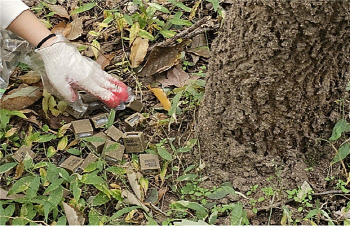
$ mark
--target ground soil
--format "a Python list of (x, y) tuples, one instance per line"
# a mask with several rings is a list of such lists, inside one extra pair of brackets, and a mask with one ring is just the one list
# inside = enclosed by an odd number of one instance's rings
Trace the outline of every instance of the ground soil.
[[(334, 155), (334, 151), (328, 143), (319, 139), (328, 139), (335, 123), (342, 115), (335, 101), (345, 96), (345, 87), (349, 79), (349, 50), (350, 27), (349, 16), (350, 2), (326, 1), (240, 1), (232, 5), (220, 34), (214, 42), (212, 56), (209, 67), (209, 77), (204, 100), (199, 116), (197, 130), (200, 139), (201, 149), (196, 155), (207, 164), (207, 174), (215, 184), (230, 180), (236, 189), (245, 192), (254, 184), (265, 186), (269, 184), (266, 179), (271, 176), (276, 179), (280, 189), (292, 189), (306, 181), (313, 187), (316, 192), (327, 189), (327, 184), (324, 179), (328, 174), (337, 175), (340, 170), (338, 166), (334, 166), (331, 173), (329, 163)], [(313, 167), (313, 171), (309, 172), (304, 171), (309, 167)]]

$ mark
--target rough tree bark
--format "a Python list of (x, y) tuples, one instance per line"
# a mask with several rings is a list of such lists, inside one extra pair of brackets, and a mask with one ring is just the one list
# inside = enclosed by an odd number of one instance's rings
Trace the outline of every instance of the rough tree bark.
[[(236, 189), (246, 190), (253, 184), (266, 185), (266, 178), (272, 175), (278, 176), (283, 187), (300, 186), (304, 180), (317, 181), (320, 187), (325, 182), (315, 174), (327, 172), (329, 162), (335, 154), (332, 148), (318, 138), (329, 139), (334, 124), (339, 117), (337, 105), (335, 101), (343, 96), (349, 78), (348, 74), (350, 55), (350, 1), (325, 0), (321, 1), (311, 0), (249, 0), (235, 2), (228, 12), (222, 29), (212, 48), (213, 52), (209, 67), (209, 76), (204, 101), (200, 111), (197, 131), (201, 145), (201, 158), (206, 162), (209, 177), (217, 181), (231, 181)], [(320, 169), (314, 169), (314, 173), (305, 173), (304, 168), (318, 165)]]

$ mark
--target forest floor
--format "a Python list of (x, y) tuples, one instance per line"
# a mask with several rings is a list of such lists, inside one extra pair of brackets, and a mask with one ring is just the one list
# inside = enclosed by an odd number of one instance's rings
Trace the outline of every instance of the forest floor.
[[(44, 89), (39, 75), (31, 70), (26, 64), (20, 63), (12, 73), (10, 83), (1, 103), (0, 204), (0, 225), (133, 225), (203, 225), (207, 224), (224, 225), (302, 225), (350, 224), (350, 208), (347, 185), (349, 181), (332, 176), (326, 177), (332, 187), (323, 192), (315, 193), (311, 187), (318, 183), (305, 183), (301, 186), (284, 192), (288, 200), (276, 202), (275, 197), (278, 192), (273, 183), (268, 187), (250, 186), (247, 192), (236, 192), (230, 183), (211, 183), (205, 175), (205, 163), (199, 161), (189, 165), (191, 153), (200, 148), (195, 133), (195, 126), (196, 118), (204, 93), (211, 45), (223, 20), (225, 11), (234, 1), (205, 0), (187, 1), (166, 0), (102, 1), (79, 1), (48, 0), (44, 1), (27, 1), (28, 5), (51, 31), (60, 32), (78, 48), (82, 54), (98, 62), (105, 71), (117, 77), (132, 88), (137, 100), (143, 104), (142, 110), (128, 108), (118, 111), (112, 110), (83, 93), (83, 103), (90, 105), (87, 112), (72, 112), (67, 105)], [(122, 142), (119, 138), (109, 146), (103, 146), (105, 139), (96, 134), (108, 130), (112, 125), (123, 132), (142, 131), (147, 145), (144, 154), (158, 155), (160, 167), (150, 171), (141, 170), (142, 162), (139, 153), (124, 153), (120, 161), (110, 161), (104, 154), (117, 150)], [(108, 119), (105, 125), (94, 128), (92, 137), (77, 138), (71, 122), (80, 119), (88, 119), (104, 113)], [(74, 162), (63, 168), (63, 164), (71, 155), (84, 159), (92, 155), (95, 159), (83, 169), (74, 169)], [(138, 112), (142, 113), (134, 126), (127, 126), (128, 117)], [(17, 155), (21, 150), (34, 152), (35, 156), (25, 152), (23, 157)]]

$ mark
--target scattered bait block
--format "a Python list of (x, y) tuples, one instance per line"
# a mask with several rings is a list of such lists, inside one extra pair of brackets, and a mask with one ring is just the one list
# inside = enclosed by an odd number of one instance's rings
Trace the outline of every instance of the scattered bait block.
[(142, 102), (138, 100), (135, 100), (126, 105), (126, 107), (131, 109), (137, 112), (141, 112), (143, 108), (143, 106)]
[(84, 159), (78, 157), (71, 155), (73, 156), (71, 156), (63, 162), (60, 166), (61, 167), (73, 173), (74, 172), (78, 169), (80, 165), (84, 160)]
[(119, 130), (119, 129), (112, 125), (109, 129), (105, 131), (106, 134), (115, 141), (117, 142), (123, 135), (123, 132)]
[(83, 170), (90, 164), (98, 160), (98, 159), (95, 155), (91, 154), (89, 154), (84, 160), (82, 164), (81, 164), (79, 168)]
[(139, 159), (140, 157), (140, 163), (141, 171), (147, 173), (159, 172), (160, 168), (159, 160), (158, 155), (150, 154), (140, 154)]
[(82, 120), (72, 121), (72, 124), (75, 135), (78, 138), (82, 138), (92, 136), (93, 132), (93, 129), (91, 124), (89, 120), (88, 119), (84, 119)]
[(67, 112), (74, 117), (74, 118), (79, 119), (86, 115), (88, 110), (88, 108), (86, 107), (82, 107), (82, 110), (76, 110), (70, 106), (67, 106), (66, 110), (65, 111)]
[(118, 143), (120, 145), (116, 148), (112, 145), (117, 143), (111, 140), (107, 140), (107, 141), (104, 148), (104, 156), (106, 160), (109, 160), (114, 162), (120, 160), (122, 160), (123, 155), (125, 150), (125, 146), (122, 145)]
[(32, 159), (34, 158), (36, 154), (30, 149), (26, 146), (24, 145), (22, 146), (21, 146), (13, 156), (15, 160), (16, 159), (19, 162), (23, 161), (27, 153), (29, 154), (29, 155)]
[(129, 131), (134, 131), (139, 130), (141, 122), (142, 123), (144, 119), (144, 118), (142, 114), (137, 112), (130, 116), (126, 119), (125, 120), (126, 126), (126, 130)]
[(137, 153), (144, 152), (146, 146), (143, 132), (127, 132), (122, 136), (126, 152), (129, 153)]
[(106, 113), (102, 113), (104, 114), (100, 114), (95, 116), (91, 118), (91, 120), (93, 123), (95, 128), (102, 128), (108, 121), (108, 114)]
[(90, 144), (96, 152), (101, 153), (104, 145), (106, 141), (108, 138), (108, 137), (105, 133), (101, 132), (96, 134), (92, 137), (98, 137), (103, 139), (105, 141), (101, 142), (90, 142)]

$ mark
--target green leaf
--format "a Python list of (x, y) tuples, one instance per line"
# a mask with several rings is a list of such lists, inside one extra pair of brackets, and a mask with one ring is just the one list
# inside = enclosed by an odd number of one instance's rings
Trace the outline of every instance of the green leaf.
[(182, 200), (183, 201), (177, 201), (176, 203), (188, 208), (196, 211), (196, 215), (198, 219), (202, 220), (208, 216), (208, 213), (206, 208), (199, 204), (198, 203), (186, 201)]
[(109, 190), (111, 196), (116, 199), (120, 201), (123, 201), (123, 199), (121, 195), (121, 190), (116, 189), (113, 189)]
[(176, 110), (179, 105), (179, 103), (183, 93), (183, 91), (179, 91), (181, 92), (178, 92), (172, 100), (172, 102), (171, 100), (172, 105), (169, 111), (168, 112), (169, 116), (171, 116), (175, 121), (176, 119)]
[(170, 38), (176, 35), (177, 33), (175, 31), (169, 30), (161, 30), (160, 32), (161, 36), (162, 34), (164, 38)]
[(116, 111), (113, 109), (112, 108), (109, 114), (108, 119), (108, 120), (106, 124), (106, 128), (108, 129), (109, 128), (113, 125), (115, 118)]
[(101, 176), (97, 176), (97, 174), (95, 171), (94, 173), (88, 174), (84, 174), (82, 177), (81, 182), (85, 184), (101, 184), (105, 183), (105, 181)]
[(88, 3), (86, 4), (85, 4), (75, 9), (71, 14), (72, 15), (84, 12), (89, 10), (96, 6), (96, 3)]
[(218, 211), (214, 211), (210, 216), (208, 220), (209, 225), (213, 225), (216, 221), (218, 216)]
[(246, 212), (247, 211), (243, 210), (243, 207), (241, 203), (237, 203), (235, 204), (234, 204), (232, 209), (231, 216), (230, 225), (233, 226), (248, 225), (249, 223), (248, 219), (247, 218)]
[(347, 143), (343, 144), (339, 149), (338, 152), (333, 159), (332, 164), (333, 164), (342, 160), (346, 158), (350, 153), (350, 147), (349, 143)]
[(59, 177), (59, 169), (54, 165), (50, 163), (48, 163), (47, 166), (48, 167), (47, 170), (47, 181), (51, 182), (52, 183), (56, 181)]
[(211, 3), (212, 3), (214, 10), (214, 11), (218, 11), (217, 10), (219, 6), (219, 0), (206, 0)]
[(225, 197), (225, 196), (229, 194), (234, 195), (235, 195), (235, 191), (232, 187), (228, 186), (223, 186), (219, 188), (212, 193), (206, 196), (210, 199), (221, 199)]
[(68, 223), (67, 222), (66, 216), (62, 215), (64, 216), (59, 217), (57, 222), (56, 225), (57, 226), (64, 226)]
[(47, 151), (47, 157), (49, 158), (56, 154), (57, 151), (56, 150), (53, 146), (50, 146)]
[(345, 119), (342, 119), (338, 121), (335, 125), (332, 132), (332, 136), (328, 139), (331, 140), (336, 140), (340, 137), (343, 132), (349, 132), (350, 130), (350, 126), (346, 121)]
[(93, 225), (95, 226), (102, 225), (101, 223), (100, 225), (100, 220), (98, 214), (98, 213), (95, 209), (91, 208), (91, 209), (88, 216), (89, 218), (89, 225)]
[[(0, 215), (6, 216), (7, 216), (11, 217), (13, 214), (15, 210), (15, 204), (9, 204), (4, 210), (0, 201)], [(3, 226), (1, 225), (6, 225), (6, 222), (10, 219), (8, 218), (2, 217), (0, 216), (0, 225)]]
[(41, 135), (37, 141), (37, 142), (42, 143), (48, 142), (56, 138), (56, 135), (51, 134), (47, 134), (45, 135)]
[(81, 139), (87, 142), (105, 142), (105, 139), (104, 139), (100, 137), (92, 136), (90, 137), (86, 137)]
[(138, 34), (140, 29), (140, 26), (138, 22), (136, 22), (131, 26), (130, 31), (130, 36), (129, 34), (130, 42), (130, 47), (131, 45), (134, 41)]
[(164, 159), (169, 161), (173, 159), (173, 157), (165, 148), (161, 147), (157, 147), (157, 151), (160, 156)]
[(191, 12), (192, 9), (191, 8), (186, 6), (181, 2), (179, 2), (175, 0), (166, 0), (171, 3), (177, 7), (178, 7), (187, 12)]
[(92, 206), (96, 206), (105, 204), (106, 203), (110, 200), (108, 196), (104, 193), (103, 192), (99, 192), (95, 197), (92, 202)]
[(82, 151), (74, 148), (69, 148), (71, 149), (67, 149), (66, 151), (71, 154), (76, 155), (77, 155), (77, 156), (82, 154)]
[(350, 219), (345, 219), (344, 222), (344, 226), (350, 226)]
[(15, 183), (13, 185), (11, 189), (9, 190), (8, 195), (12, 195), (26, 190), (30, 187), (29, 186), (35, 177), (36, 176), (26, 176), (28, 177), (23, 177)]
[(40, 177), (35, 177), (30, 184), (27, 191), (26, 192), (26, 199), (32, 199), (36, 197), (37, 195), (38, 189), (39, 191), (40, 181)]
[(124, 13), (123, 17), (128, 24), (128, 25), (132, 26), (133, 25), (133, 21), (131, 17), (129, 15), (125, 14)]
[(62, 179), (58, 179), (58, 180), (50, 184), (46, 190), (45, 190), (43, 194), (44, 194), (44, 195), (49, 193), (57, 189), (62, 184), (64, 180)]
[(164, 13), (170, 13), (170, 11), (166, 8), (163, 6), (156, 3), (148, 3), (149, 6), (155, 8), (155, 9), (160, 11)]
[(63, 196), (63, 188), (64, 187), (60, 186), (58, 188), (53, 191), (52, 192), (49, 196), (48, 198), (48, 202), (50, 203), (52, 207), (56, 207), (61, 201)]
[(198, 174), (185, 174), (187, 175), (183, 175), (177, 178), (176, 181), (194, 181), (198, 176)]
[(5, 164), (0, 166), (0, 174), (4, 173), (10, 170), (18, 164), (15, 162), (11, 162), (13, 163), (5, 163)]
[(125, 214), (125, 213), (129, 213), (131, 211), (142, 207), (138, 206), (133, 206), (131, 207), (127, 207), (120, 210), (113, 214), (110, 219), (112, 220), (110, 221), (112, 221), (119, 218), (121, 216)]
[(182, 13), (183, 12), (177, 12), (172, 19), (169, 20), (169, 22), (175, 25), (178, 25), (189, 26), (193, 24), (188, 20), (185, 20), (181, 19)]
[(93, 162), (89, 164), (84, 170), (84, 172), (91, 172), (97, 169), (97, 162)]
[(316, 209), (314, 209), (309, 212), (304, 219), (308, 219), (313, 217), (317, 215), (319, 212), (320, 214), (320, 209), (318, 208)]
[[(32, 203), (25, 203), (27, 204), (23, 204), (20, 210), (20, 214), (19, 217), (24, 217), (30, 220), (34, 218), (37, 212), (34, 208)], [(25, 225), (30, 222), (29, 221), (25, 219), (23, 219), (17, 218), (19, 219), (15, 219), (12, 221), (12, 225)]]
[(138, 35), (146, 39), (150, 39), (148, 40), (153, 41), (155, 39), (153, 35), (148, 32), (144, 30), (140, 29)]
[(158, 226), (159, 224), (151, 217), (146, 214), (145, 213), (146, 218), (148, 221), (146, 225), (151, 226)]
[(116, 175), (122, 175), (126, 173), (125, 169), (121, 167), (113, 166), (108, 168), (107, 167), (106, 171), (110, 172)]
[(77, 182), (79, 181), (75, 180), (77, 181), (73, 181), (70, 186), (70, 189), (73, 194), (73, 196), (76, 202), (78, 202), (80, 198), (82, 190), (78, 187), (78, 183)]

